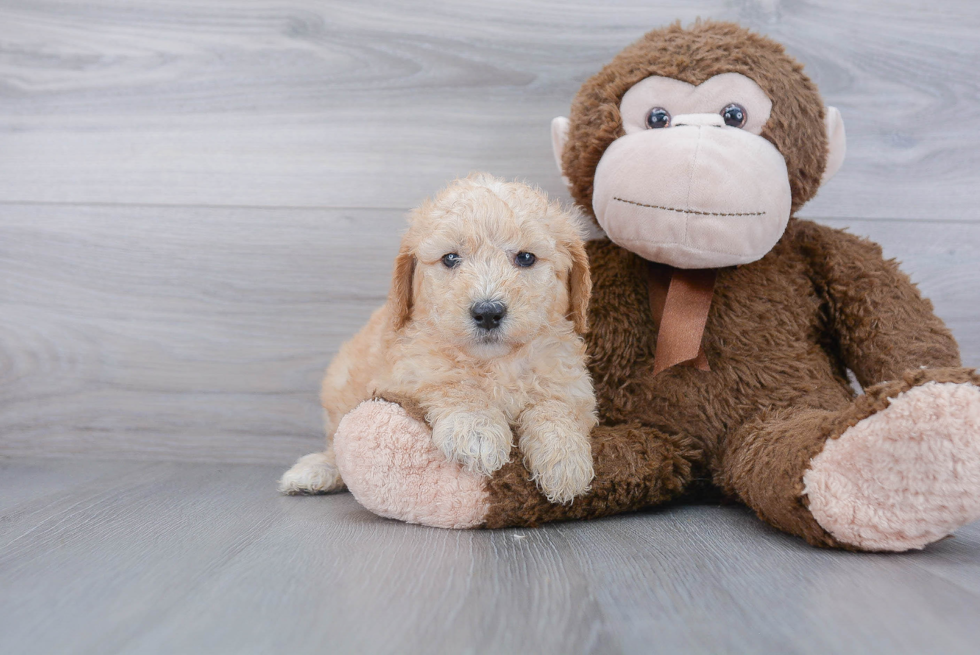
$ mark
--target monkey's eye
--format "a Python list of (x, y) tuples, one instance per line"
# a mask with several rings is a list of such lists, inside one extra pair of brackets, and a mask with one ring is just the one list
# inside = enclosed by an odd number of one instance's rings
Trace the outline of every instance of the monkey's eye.
[(448, 253), (441, 258), (442, 263), (448, 268), (452, 269), (456, 267), (461, 263), (462, 259), (457, 253)]
[(519, 267), (526, 268), (531, 267), (536, 261), (536, 257), (533, 253), (527, 252), (519, 252), (514, 259), (515, 264)]
[(726, 125), (733, 127), (739, 128), (743, 127), (747, 119), (747, 114), (745, 108), (735, 102), (728, 105), (720, 112)]
[(647, 127), (652, 129), (659, 128), (664, 128), (669, 126), (671, 117), (669, 112), (665, 109), (657, 106), (649, 111), (646, 118), (646, 123)]

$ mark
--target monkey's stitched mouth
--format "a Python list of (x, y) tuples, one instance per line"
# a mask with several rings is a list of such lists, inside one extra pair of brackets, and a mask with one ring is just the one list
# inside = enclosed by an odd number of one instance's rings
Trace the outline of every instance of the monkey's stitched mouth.
[(710, 212), (691, 209), (684, 209), (665, 206), (660, 205), (646, 204), (617, 197), (613, 197), (613, 200), (646, 208), (651, 208), (680, 213), (699, 215), (720, 216), (761, 216), (767, 213), (763, 211), (755, 212)]

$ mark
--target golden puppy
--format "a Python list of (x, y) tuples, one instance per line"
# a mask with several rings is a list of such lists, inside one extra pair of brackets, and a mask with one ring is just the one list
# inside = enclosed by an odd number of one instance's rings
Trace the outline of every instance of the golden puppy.
[(525, 462), (543, 493), (553, 502), (567, 502), (586, 491), (594, 475), (589, 435), (596, 422), (594, 393), (585, 365), (584, 331), (591, 284), (580, 222), (533, 187), (505, 182), (483, 173), (456, 181), (412, 212), (395, 264), (389, 299), (350, 342), (345, 343), (325, 374), (321, 397), (326, 416), (327, 451), (302, 457), (280, 480), (280, 490), (287, 494), (328, 492), (343, 487), (332, 453), (332, 435), (341, 418), (360, 403), (377, 395), (415, 399), (424, 411), (436, 446), (451, 460), (488, 475), (509, 461), (515, 431)]

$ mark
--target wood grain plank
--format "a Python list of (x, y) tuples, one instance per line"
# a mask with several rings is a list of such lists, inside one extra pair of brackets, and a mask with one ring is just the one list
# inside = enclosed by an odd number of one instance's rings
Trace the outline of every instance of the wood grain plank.
[(554, 194), (563, 192), (550, 155), (549, 120), (566, 112), (578, 85), (625, 45), (659, 23), (699, 16), (736, 20), (776, 37), (804, 62), (829, 103), (841, 108), (848, 126), (849, 155), (842, 171), (804, 212), (816, 216), (980, 220), (975, 190), (980, 184), (980, 84), (975, 73), (980, 65), (980, 5), (969, 0), (938, 0), (925, 7), (911, 0), (782, 2), (664, 1), (654, 10), (640, 0), (615, 4), (432, 2), (421, 5), (392, 2), (220, 1), (161, 0), (136, 6), (121, 0), (86, 2), (2, 0), (0, 30), (0, 176), (0, 201), (348, 207), (408, 207), (450, 178), (477, 169), (533, 180)]
[[(980, 629), (974, 619), (980, 608), (980, 593), (954, 581), (965, 563), (951, 558), (950, 545), (960, 544), (958, 556), (969, 563), (980, 558), (980, 525), (965, 527), (957, 538), (905, 556), (857, 554), (816, 549), (767, 527), (742, 507), (680, 506), (597, 521), (550, 525), (535, 530), (447, 531), (403, 524), (371, 515), (346, 494), (307, 498), (282, 498), (274, 492), (275, 466), (116, 462), (112, 471), (100, 463), (74, 461), (71, 465), (94, 473), (59, 493), (0, 512), (0, 651), (14, 653), (266, 653), (270, 652), (491, 653), (751, 652), (755, 653), (974, 652)], [(31, 476), (0, 477), (0, 498), (15, 484), (30, 486)], [(30, 472), (62, 470), (63, 462), (24, 462)]]
[[(814, 549), (799, 540), (769, 528), (744, 507), (680, 506), (618, 520), (576, 525), (570, 556), (580, 562), (589, 577), (604, 581), (596, 590), (599, 604), (621, 638), (625, 652), (642, 652), (654, 643), (660, 652), (797, 652), (801, 653), (924, 652), (934, 648), (964, 653), (975, 647), (975, 638), (963, 633), (978, 596), (954, 585), (938, 573), (951, 573), (949, 563), (932, 549), (895, 559), (886, 555), (854, 554)], [(912, 561), (935, 568), (927, 574)], [(677, 631), (676, 625), (691, 625), (691, 631)], [(596, 556), (596, 543), (603, 543), (602, 555)], [(963, 529), (976, 534), (976, 525)]]
[(29, 207), (8, 211), (0, 222), (0, 301), (5, 319), (0, 326), (0, 388), (3, 399), (1, 453), (60, 451), (99, 457), (121, 452), (152, 458), (183, 452), (191, 458), (257, 461), (287, 461), (319, 441), (322, 427), (317, 392), (321, 372), (342, 341), (352, 335), (384, 299), (403, 221), (403, 212), (359, 210), (355, 212), (94, 208), (65, 212), (63, 207)]
[(961, 529), (953, 536), (929, 548), (929, 558), (915, 558), (913, 554), (900, 555), (904, 564), (916, 566), (953, 584), (958, 586), (972, 594), (980, 596), (980, 523), (975, 523)]
[[(286, 463), (321, 444), (321, 419), (317, 396), (320, 375), (341, 342), (355, 332), (384, 298), (405, 212), (390, 210), (317, 210), (29, 205), (8, 205), (0, 220), (0, 402), (0, 454), (101, 457)], [(956, 333), (967, 365), (980, 365), (980, 293), (974, 281), (980, 266), (980, 226), (970, 223), (933, 224), (908, 221), (830, 221), (883, 242), (886, 255), (899, 258)]]
[[(518, 541), (509, 533), (452, 532), (400, 524), (368, 515), (345, 495), (323, 502), (302, 500), (288, 508), (291, 521), (265, 536), (222, 571), (222, 575), (162, 621), (153, 620), (149, 629), (131, 645), (134, 653), (184, 652), (199, 647), (208, 652), (303, 652), (318, 643), (337, 653), (459, 652), (534, 653), (616, 652), (617, 637), (605, 627), (591, 594), (590, 584), (564, 555), (563, 540), (545, 532), (530, 532)], [(289, 617), (291, 631), (269, 631), (262, 617)], [(278, 566), (268, 566), (269, 553), (292, 553)]]
[(117, 463), (113, 472), (102, 477), (99, 484), (86, 484), (50, 500), (46, 506), (6, 517), (0, 551), (0, 651), (14, 653), (96, 653), (119, 652), (141, 626), (135, 619), (164, 614), (274, 523), (278, 512), (260, 499), (276, 498), (270, 469), (257, 476), (254, 470), (193, 465), (129, 463)]
[(104, 476), (117, 468), (120, 464), (110, 461), (89, 461), (83, 467), (66, 460), (46, 460), (38, 462), (29, 460), (0, 458), (0, 477), (3, 481), (3, 491), (0, 495), (0, 515), (3, 519), (0, 523), (0, 543), (13, 515), (23, 511), (34, 502), (44, 506), (50, 505), (52, 497), (61, 497), (66, 490), (78, 488), (86, 483)]

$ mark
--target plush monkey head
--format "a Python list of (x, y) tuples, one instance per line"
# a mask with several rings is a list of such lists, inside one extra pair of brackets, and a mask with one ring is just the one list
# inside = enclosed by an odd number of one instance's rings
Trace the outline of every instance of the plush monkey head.
[(572, 105), (570, 119), (556, 118), (551, 127), (556, 159), (576, 202), (593, 216), (612, 241), (646, 259), (680, 268), (714, 268), (748, 263), (762, 258), (780, 238), (792, 213), (814, 196), (821, 182), (834, 174), (842, 162), (845, 149), (844, 125), (836, 108), (825, 108), (814, 84), (779, 44), (731, 23), (700, 21), (685, 29), (678, 24), (652, 31), (624, 50), (582, 86)]

